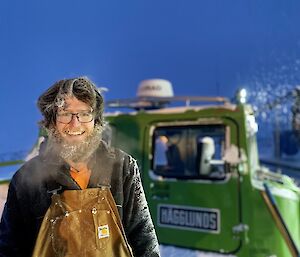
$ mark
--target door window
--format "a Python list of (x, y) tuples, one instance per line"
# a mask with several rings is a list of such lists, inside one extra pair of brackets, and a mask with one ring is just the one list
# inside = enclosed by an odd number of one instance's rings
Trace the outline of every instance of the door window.
[(223, 157), (225, 150), (225, 125), (202, 125), (200, 126), (177, 126), (157, 127), (154, 131), (153, 135), (152, 164), (152, 169), (156, 175), (159, 175), (164, 177), (188, 179), (192, 178), (225, 179), (225, 167)]

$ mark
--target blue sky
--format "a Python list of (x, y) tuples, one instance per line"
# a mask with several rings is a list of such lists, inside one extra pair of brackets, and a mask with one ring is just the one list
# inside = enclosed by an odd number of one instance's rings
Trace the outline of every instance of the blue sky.
[(2, 112), (0, 131), (0, 154), (30, 149), (36, 140), (40, 115), (36, 107), (36, 100), (43, 91), (57, 80), (86, 74), (100, 86), (107, 87), (106, 99), (110, 99), (134, 96), (139, 82), (144, 79), (153, 78), (164, 78), (172, 81), (176, 95), (224, 95), (231, 98), (238, 87), (244, 86), (255, 91), (257, 86), (263, 87), (266, 82), (274, 89), (283, 84), (300, 84), (299, 67), (300, 61), (300, 2), (295, 0), (284, 1), (276, 0), (195, 0), (183, 1), (167, 0), (161, 1), (125, 0), (112, 0), (108, 1), (94, 0), (81, 1), (75, 0), (53, 1), (29, 0), (25, 1), (3, 0), (0, 4), (0, 70), (1, 78), (0, 105)]

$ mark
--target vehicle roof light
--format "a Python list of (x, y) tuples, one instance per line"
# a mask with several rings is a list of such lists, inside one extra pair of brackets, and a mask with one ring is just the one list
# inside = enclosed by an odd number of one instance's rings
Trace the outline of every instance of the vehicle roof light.
[(247, 100), (247, 90), (244, 88), (242, 88), (238, 90), (236, 94), (236, 101), (240, 104), (245, 104)]

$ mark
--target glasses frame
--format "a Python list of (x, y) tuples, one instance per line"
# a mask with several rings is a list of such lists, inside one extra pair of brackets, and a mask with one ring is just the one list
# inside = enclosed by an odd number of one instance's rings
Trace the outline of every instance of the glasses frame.
[(88, 123), (92, 121), (93, 119), (94, 121), (94, 118), (93, 111), (89, 111), (91, 112), (86, 112), (87, 113), (91, 114), (91, 119), (92, 120), (83, 122), (79, 120), (79, 116), (77, 115), (81, 114), (85, 113), (85, 112), (81, 112), (75, 113), (67, 112), (64, 114), (71, 114), (71, 118), (69, 122), (63, 122), (58, 119), (59, 115), (60, 117), (59, 113), (56, 113), (56, 121), (57, 121), (64, 124), (68, 124), (73, 120), (73, 116), (76, 116), (78, 122), (83, 123)]

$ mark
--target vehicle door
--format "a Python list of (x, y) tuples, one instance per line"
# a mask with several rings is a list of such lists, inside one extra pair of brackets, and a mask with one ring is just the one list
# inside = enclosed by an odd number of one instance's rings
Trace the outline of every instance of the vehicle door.
[(152, 215), (156, 228), (160, 243), (217, 252), (228, 253), (236, 252), (240, 245), (240, 241), (235, 239), (233, 235), (233, 228), (240, 223), (239, 188), (239, 179), (237, 173), (231, 169), (224, 161), (224, 155), (231, 142), (233, 130), (236, 134), (236, 129), (230, 122), (201, 120), (196, 122), (161, 122), (153, 124), (146, 129), (144, 144), (145, 153), (143, 163), (143, 181)]

